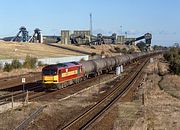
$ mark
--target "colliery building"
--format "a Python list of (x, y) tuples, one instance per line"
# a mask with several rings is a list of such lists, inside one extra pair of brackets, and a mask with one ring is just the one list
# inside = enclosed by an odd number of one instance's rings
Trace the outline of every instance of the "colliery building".
[[(91, 39), (91, 34), (90, 30), (75, 30), (72, 32), (69, 30), (61, 30), (61, 42), (59, 43), (64, 44), (86, 44), (91, 41), (91, 40), (96, 38), (96, 36), (92, 36), (92, 37)], [(116, 40), (116, 44), (123, 44), (127, 41), (129, 41), (134, 39), (136, 38), (127, 38), (123, 35), (118, 35)], [(105, 40), (108, 40), (110, 41), (110, 39), (105, 39), (104, 42), (107, 43), (111, 43), (107, 41)]]
[(88, 30), (74, 30), (74, 31), (72, 34), (70, 30), (61, 30), (61, 44), (71, 44), (71, 40), (69, 39), (74, 38), (76, 38), (78, 44), (84, 44), (90, 41), (90, 31)]

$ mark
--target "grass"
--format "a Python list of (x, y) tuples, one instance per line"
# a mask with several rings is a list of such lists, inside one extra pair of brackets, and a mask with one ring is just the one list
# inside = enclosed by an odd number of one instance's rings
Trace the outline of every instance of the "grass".
[(163, 90), (169, 94), (173, 97), (179, 99), (180, 99), (180, 86), (177, 86), (178, 83), (179, 85), (180, 76), (179, 76), (175, 78), (174, 75), (168, 75), (164, 76), (161, 76), (161, 79), (158, 83), (160, 89)]
[(74, 52), (59, 48), (52, 47), (44, 44), (38, 44), (20, 43), (16, 43), (0, 42), (0, 59), (15, 59), (15, 58), (19, 59), (23, 59), (25, 58), (27, 54), (32, 56), (35, 57), (39, 58), (52, 57), (63, 57), (67, 56), (82, 55), (82, 54)]

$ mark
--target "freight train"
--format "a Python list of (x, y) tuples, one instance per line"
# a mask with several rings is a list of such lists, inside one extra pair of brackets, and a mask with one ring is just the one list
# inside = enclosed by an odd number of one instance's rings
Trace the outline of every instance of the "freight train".
[(55, 88), (59, 89), (75, 83), (79, 83), (80, 81), (84, 80), (90, 76), (92, 75), (96, 76), (102, 74), (103, 72), (107, 72), (106, 73), (110, 71), (115, 70), (116, 67), (121, 65), (123, 64), (127, 64), (134, 61), (148, 56), (153, 55), (160, 53), (161, 53), (161, 51), (157, 51), (155, 52), (146, 52), (136, 53), (132, 54), (122, 55), (111, 57), (98, 59), (85, 61), (81, 62), (75, 62), (61, 63), (45, 66), (42, 70), (42, 78), (43, 84), (45, 88)]

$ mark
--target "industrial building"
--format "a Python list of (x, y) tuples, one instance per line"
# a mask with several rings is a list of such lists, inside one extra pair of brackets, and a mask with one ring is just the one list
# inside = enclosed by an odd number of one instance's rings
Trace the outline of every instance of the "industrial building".
[(120, 36), (121, 35), (117, 36), (117, 43), (120, 44), (124, 44), (126, 40), (125, 38), (126, 37), (122, 35)]
[(84, 36), (84, 38), (78, 38), (77, 40), (78, 44), (87, 44), (85, 43), (90, 42), (90, 34), (91, 34), (90, 30), (75, 30), (73, 34), (77, 37), (80, 36)]
[(71, 30), (61, 30), (61, 44), (70, 44), (70, 33), (71, 35), (70, 31)]
[(73, 40), (77, 40), (74, 42), (77, 42), (79, 44), (84, 44), (88, 42), (90, 42), (90, 30), (75, 30), (72, 34), (70, 30), (61, 30), (61, 44), (71, 44)]
[(125, 35), (121, 35), (117, 36), (116, 35), (115, 33), (110, 36), (103, 36), (101, 33), (101, 37), (99, 37), (98, 36), (100, 35), (94, 36), (92, 36), (92, 39), (90, 35), (91, 35), (91, 31), (89, 30), (74, 30), (72, 34), (70, 30), (61, 30), (61, 44), (86, 44), (90, 42), (93, 43), (93, 41), (98, 41), (99, 39), (99, 38), (104, 41), (103, 42), (103, 43), (110, 44), (125, 44), (125, 42), (135, 40), (135, 38), (126, 38)]

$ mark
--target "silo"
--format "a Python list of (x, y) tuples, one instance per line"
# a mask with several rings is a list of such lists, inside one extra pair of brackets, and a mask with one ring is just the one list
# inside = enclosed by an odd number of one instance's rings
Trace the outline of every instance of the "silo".
[(69, 44), (70, 42), (70, 31), (68, 30), (61, 30), (61, 44)]
[(117, 36), (117, 43), (122, 44), (125, 42), (125, 36), (123, 35), (119, 36)]

